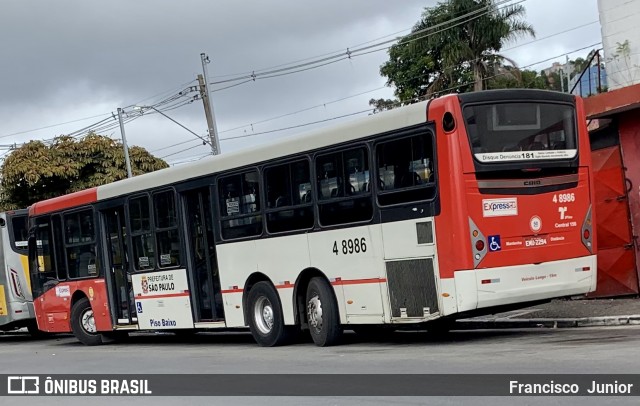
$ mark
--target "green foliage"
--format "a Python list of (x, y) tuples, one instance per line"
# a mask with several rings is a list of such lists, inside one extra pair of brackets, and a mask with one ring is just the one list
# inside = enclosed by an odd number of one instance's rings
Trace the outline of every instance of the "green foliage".
[[(50, 146), (40, 141), (31, 141), (11, 153), (5, 160), (0, 170), (2, 177), (0, 183), (3, 193), (0, 210), (14, 209), (27, 207), (34, 202), (109, 183), (126, 178), (124, 152), (122, 144), (108, 137), (95, 134), (91, 134), (80, 140), (67, 136), (57, 137)], [(166, 162), (153, 156), (143, 148), (133, 146), (129, 150), (133, 176), (168, 167)]]
[[(520, 36), (535, 35), (532, 27), (519, 19), (524, 15), (524, 6), (517, 4), (498, 9), (492, 0), (448, 0), (424, 11), (422, 18), (412, 29), (413, 33), (429, 29), (424, 33), (406, 37), (389, 49), (389, 61), (381, 66), (380, 73), (388, 78), (387, 84), (395, 87), (395, 95), (405, 103), (426, 96), (442, 93), (481, 90), (485, 87), (487, 78), (495, 75), (492, 69), (501, 65), (507, 58), (499, 54), (504, 44)], [(472, 16), (461, 19), (458, 17), (476, 12)]]
[(375, 114), (383, 111), (390, 110), (397, 106), (401, 105), (397, 100), (389, 99), (375, 99), (371, 98), (369, 102), (370, 106), (374, 107), (373, 114)]
[(493, 89), (518, 88), (541, 89), (548, 89), (551, 87), (547, 77), (531, 70), (519, 70), (513, 67), (504, 67), (494, 76), (486, 81), (486, 89)]

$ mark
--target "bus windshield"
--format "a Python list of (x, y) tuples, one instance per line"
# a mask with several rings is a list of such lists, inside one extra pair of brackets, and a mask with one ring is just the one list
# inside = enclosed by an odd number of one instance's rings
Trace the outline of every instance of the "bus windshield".
[(506, 102), (500, 103), (469, 105), (464, 107), (463, 112), (469, 138), (475, 159), (482, 163), (492, 163), (537, 160), (571, 159), (577, 155), (577, 139), (575, 121), (575, 108), (569, 104), (522, 102)]
[(14, 244), (17, 251), (26, 253), (28, 249), (28, 234), (27, 215), (20, 215), (11, 217), (12, 233), (12, 241)]

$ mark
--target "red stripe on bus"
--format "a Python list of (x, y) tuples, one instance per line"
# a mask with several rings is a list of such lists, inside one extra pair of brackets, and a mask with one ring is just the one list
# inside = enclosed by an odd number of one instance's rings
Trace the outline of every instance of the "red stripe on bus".
[[(330, 283), (335, 286), (340, 285), (351, 285), (362, 284), (379, 283), (383, 283), (387, 282), (387, 278), (371, 278), (367, 279), (345, 280), (337, 280)], [(242, 293), (245, 289), (229, 289), (227, 290), (223, 290), (220, 292), (224, 294), (231, 293)], [(275, 286), (277, 289), (292, 288), (296, 286), (293, 284), (287, 284), (285, 285), (277, 285)]]
[(331, 283), (333, 285), (350, 285), (361, 284), (378, 283), (382, 283), (387, 282), (386, 278), (370, 278), (368, 279), (344, 280), (337, 280)]
[(228, 293), (242, 293), (244, 289), (229, 289), (227, 290), (221, 290), (221, 293), (225, 294)]
[(29, 211), (29, 216), (39, 215), (64, 209), (81, 206), (87, 204), (97, 202), (97, 187), (89, 189), (50, 199), (36, 203), (30, 206)]
[(186, 292), (167, 294), (151, 295), (143, 296), (139, 295), (134, 298), (136, 299), (145, 299), (160, 298), (181, 297), (185, 296), (189, 296), (189, 292), (187, 290)]

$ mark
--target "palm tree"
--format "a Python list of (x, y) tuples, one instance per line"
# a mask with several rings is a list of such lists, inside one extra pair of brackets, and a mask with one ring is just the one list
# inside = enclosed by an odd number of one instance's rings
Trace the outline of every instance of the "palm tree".
[[(519, 4), (503, 6), (493, 0), (448, 0), (425, 10), (420, 21), (413, 28), (411, 34), (389, 49), (389, 61), (381, 66), (380, 73), (388, 78), (387, 84), (396, 87), (395, 94), (402, 103), (409, 102), (436, 94), (454, 91), (461, 92), (472, 90), (481, 90), (486, 87), (485, 82), (491, 75), (492, 70), (501, 69), (501, 74), (506, 72), (502, 66), (506, 60), (515, 67), (515, 63), (499, 53), (505, 44), (517, 38), (529, 35), (535, 36), (533, 28), (522, 19), (526, 10)], [(518, 80), (518, 69), (513, 69), (508, 72)]]
[(472, 15), (465, 19), (463, 24), (440, 33), (440, 40), (446, 40), (441, 52), (445, 67), (467, 64), (471, 67), (473, 73), (474, 91), (482, 90), (492, 67), (499, 66), (506, 61), (515, 66), (514, 62), (505, 56), (498, 53), (506, 43), (527, 35), (536, 36), (532, 26), (521, 20), (525, 13), (524, 7), (520, 4), (498, 7), (493, 0), (451, 0), (438, 6), (443, 7), (444, 15), (451, 19), (481, 10), (483, 11)]

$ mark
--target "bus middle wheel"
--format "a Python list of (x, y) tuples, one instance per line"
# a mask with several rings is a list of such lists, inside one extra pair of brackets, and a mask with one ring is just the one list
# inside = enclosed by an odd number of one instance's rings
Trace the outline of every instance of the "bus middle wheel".
[(277, 291), (270, 283), (263, 281), (255, 284), (248, 293), (247, 303), (248, 307), (248, 320), (250, 329), (253, 337), (260, 346), (267, 347), (278, 346), (286, 344), (291, 340), (293, 328), (284, 324), (284, 319)]

